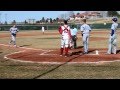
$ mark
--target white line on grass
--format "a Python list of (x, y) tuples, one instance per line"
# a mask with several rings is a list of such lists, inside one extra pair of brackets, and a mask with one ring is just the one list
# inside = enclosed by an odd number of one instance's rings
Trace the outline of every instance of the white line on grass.
[[(48, 51), (55, 51), (53, 50), (49, 50), (37, 49), (24, 47), (19, 47), (17, 48), (24, 49), (31, 50), (35, 50)], [(9, 45), (4, 44), (0, 44), (2, 46), (10, 47), (9, 46)]]

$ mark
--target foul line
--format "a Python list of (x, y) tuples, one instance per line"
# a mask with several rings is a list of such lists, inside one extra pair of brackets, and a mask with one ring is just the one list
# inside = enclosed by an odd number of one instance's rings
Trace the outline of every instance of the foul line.
[(47, 50), (42, 53), (38, 55), (58, 55), (56, 54), (46, 54), (52, 51), (54, 50)]
[[(47, 51), (42, 49), (37, 49), (24, 47), (18, 47), (20, 46), (16, 47), (22, 49), (34, 50), (38, 50)], [(0, 44), (2, 46), (10, 47), (9, 46), (9, 45), (4, 44)]]

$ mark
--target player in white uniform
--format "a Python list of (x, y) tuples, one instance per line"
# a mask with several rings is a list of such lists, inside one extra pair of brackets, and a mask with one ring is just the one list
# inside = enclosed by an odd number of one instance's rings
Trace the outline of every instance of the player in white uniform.
[(9, 31), (10, 31), (11, 35), (11, 39), (9, 43), (10, 46), (13, 41), (14, 46), (17, 47), (16, 42), (16, 35), (19, 30), (18, 29), (15, 24), (14, 26), (13, 24), (13, 28), (12, 26)]
[(116, 54), (117, 52), (117, 39), (116, 41), (117, 37), (116, 31), (118, 26), (117, 19), (118, 18), (114, 18), (112, 19), (113, 23), (111, 26), (111, 31), (109, 41), (109, 45), (107, 54), (113, 54), (111, 53)]
[(44, 34), (45, 29), (43, 25), (42, 28), (42, 33)]
[(84, 49), (84, 54), (87, 54), (88, 52), (88, 48), (89, 40), (89, 36), (91, 29), (89, 25), (87, 24), (86, 23), (86, 19), (83, 19), (82, 22), (82, 26), (80, 28), (82, 36), (83, 43)]
[(64, 47), (65, 49), (65, 57), (68, 57), (68, 51), (69, 47), (68, 49), (69, 45), (69, 41), (71, 38), (70, 28), (67, 24), (67, 20), (65, 20), (64, 23), (64, 25), (59, 28), (59, 32), (61, 35), (61, 43), (60, 56), (63, 56)]

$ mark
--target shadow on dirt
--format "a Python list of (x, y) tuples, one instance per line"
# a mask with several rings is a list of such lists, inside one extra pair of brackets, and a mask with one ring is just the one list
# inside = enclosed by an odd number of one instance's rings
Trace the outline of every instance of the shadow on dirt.
[(52, 72), (62, 66), (68, 63), (69, 62), (70, 62), (75, 59), (83, 55), (79, 55), (79, 56), (74, 57), (59, 65), (52, 69), (41, 74), (33, 78), (33, 79), (37, 79), (47, 74)]
[(120, 50), (117, 50), (117, 53), (120, 53)]
[(28, 45), (22, 45), (18, 47), (20, 47), (31, 46), (32, 44)]

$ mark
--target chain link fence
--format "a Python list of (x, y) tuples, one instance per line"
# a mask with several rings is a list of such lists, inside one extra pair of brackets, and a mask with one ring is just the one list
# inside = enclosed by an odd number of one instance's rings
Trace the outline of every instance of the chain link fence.
[[(49, 25), (45, 24), (47, 25), (43, 24), (45, 25), (17, 25), (17, 28), (19, 28), (19, 30), (41, 30), (42, 26), (46, 27), (45, 28), (45, 30), (58, 30), (58, 29), (60, 25), (61, 24), (53, 24)], [(113, 23), (109, 23), (103, 24), (105, 23), (102, 23), (98, 24), (89, 24), (92, 29), (110, 29), (111, 28), (111, 24)], [(11, 25), (0, 25), (0, 31), (8, 31), (10, 28), (11, 27), (13, 26)], [(74, 26), (78, 29), (80, 29), (81, 24), (80, 26), (80, 24), (77, 24)], [(73, 24), (69, 24), (70, 28), (72, 25)], [(119, 23), (118, 28), (120, 28), (120, 24)]]

